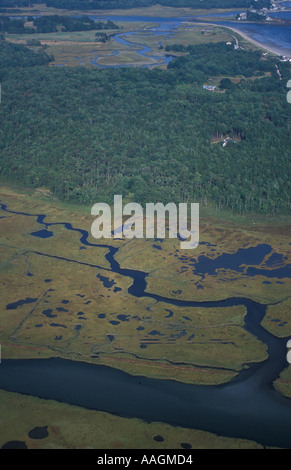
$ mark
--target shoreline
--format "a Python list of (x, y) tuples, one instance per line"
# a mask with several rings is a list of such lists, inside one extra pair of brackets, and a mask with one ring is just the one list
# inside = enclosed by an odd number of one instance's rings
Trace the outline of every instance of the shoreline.
[[(239, 35), (244, 39), (253, 44), (259, 48), (266, 51), (278, 56), (285, 55), (286, 55), (286, 51), (283, 51), (278, 48), (274, 47), (276, 46), (267, 45), (258, 41), (257, 40), (252, 38), (249, 34), (245, 32), (240, 30), (240, 29), (230, 25), (222, 25), (217, 23), (211, 22), (196, 22), (195, 20), (195, 24), (200, 25), (205, 25), (209, 26), (210, 25), (215, 26), (221, 28), (225, 28), (234, 32)], [(291, 55), (290, 53), (290, 57), (291, 59)]]
[[(267, 45), (260, 42), (254, 39), (248, 34), (244, 32), (237, 28), (230, 26), (223, 26), (231, 30), (238, 34), (243, 38), (248, 41), (252, 43), (261, 49), (272, 53), (278, 56), (285, 55), (285, 51), (283, 51), (279, 49), (274, 46)], [(221, 25), (217, 25), (215, 26), (219, 26)]]

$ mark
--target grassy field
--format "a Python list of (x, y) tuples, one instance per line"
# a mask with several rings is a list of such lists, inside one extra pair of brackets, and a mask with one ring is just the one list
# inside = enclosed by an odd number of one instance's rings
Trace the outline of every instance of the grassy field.
[(279, 337), (286, 337), (287, 335), (291, 335), (291, 320), (290, 316), (291, 306), (291, 297), (289, 296), (286, 300), (273, 305), (268, 306), (267, 313), (261, 325), (273, 334)]

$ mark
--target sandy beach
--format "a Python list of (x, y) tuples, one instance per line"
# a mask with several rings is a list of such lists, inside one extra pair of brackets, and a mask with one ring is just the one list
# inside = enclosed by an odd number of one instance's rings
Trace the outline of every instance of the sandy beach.
[(221, 27), (228, 29), (236, 33), (246, 40), (263, 50), (279, 56), (284, 55), (287, 53), (278, 47), (272, 46), (264, 43), (264, 44), (252, 38), (251, 35), (247, 34), (246, 32), (242, 31), (238, 28), (236, 28), (231, 25), (222, 25), (217, 23), (211, 22), (212, 23), (199, 22), (195, 21), (195, 24), (204, 25), (209, 26), (210, 24), (214, 26)]
[(225, 26), (225, 27), (230, 29), (238, 34), (245, 39), (254, 44), (258, 47), (264, 50), (272, 53), (276, 55), (284, 55), (283, 51), (282, 51), (278, 48), (267, 45), (255, 40), (251, 36), (244, 32), (243, 32), (239, 29), (235, 28), (231, 26)]

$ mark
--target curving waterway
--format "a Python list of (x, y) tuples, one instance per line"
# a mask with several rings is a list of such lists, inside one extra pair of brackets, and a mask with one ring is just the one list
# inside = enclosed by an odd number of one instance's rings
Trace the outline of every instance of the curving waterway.
[[(76, 362), (59, 358), (37, 359), (3, 360), (0, 366), (0, 389), (51, 399), (130, 418), (137, 418), (147, 421), (157, 421), (179, 426), (203, 430), (226, 436), (253, 440), (265, 446), (291, 448), (291, 400), (283, 397), (273, 388), (272, 383), (287, 365), (286, 352), (286, 339), (279, 339), (260, 326), (266, 312), (266, 306), (245, 298), (232, 298), (220, 301), (202, 302), (180, 300), (163, 297), (146, 291), (148, 273), (131, 269), (122, 269), (116, 259), (118, 248), (108, 245), (90, 243), (88, 239), (89, 235), (87, 231), (73, 227), (70, 223), (47, 223), (45, 214), (33, 214), (9, 210), (5, 204), (0, 204), (1, 209), (6, 212), (35, 218), (42, 228), (39, 234), (45, 239), (44, 232), (55, 225), (63, 225), (66, 230), (80, 233), (80, 243), (89, 246), (108, 248), (106, 258), (110, 265), (109, 269), (92, 264), (80, 262), (81, 264), (130, 277), (133, 282), (127, 292), (136, 297), (146, 297), (172, 305), (192, 307), (223, 307), (241, 305), (246, 306), (245, 329), (268, 347), (268, 359), (245, 368), (235, 379), (226, 384), (215, 386), (201, 386), (181, 383), (176, 381), (151, 379), (143, 376), (134, 376), (114, 368), (82, 362)], [(263, 245), (257, 249), (268, 251), (268, 245)], [(272, 269), (274, 277), (281, 267), (276, 267)], [(65, 261), (79, 263), (77, 260), (61, 258)], [(33, 252), (43, 256), (55, 257), (39, 252)], [(205, 271), (205, 260), (201, 259), (202, 265)], [(290, 272), (286, 272), (286, 277), (290, 277)]]
[[(187, 17), (183, 18), (146, 17), (146, 16), (141, 17), (125, 16), (110, 16), (102, 17), (91, 15), (90, 18), (94, 20), (105, 20), (103, 19), (114, 21), (137, 22), (141, 21), (145, 23), (158, 23), (158, 26), (155, 26), (146, 30), (137, 31), (124, 33), (125, 32), (118, 33), (113, 36), (115, 42), (126, 46), (147, 59), (154, 59), (156, 63), (150, 64), (146, 64), (139, 66), (142, 68), (150, 68), (159, 65), (166, 65), (174, 58), (170, 54), (166, 54), (157, 56), (150, 55), (152, 48), (126, 39), (133, 38), (142, 34), (148, 37), (154, 36), (156, 37), (161, 36), (164, 38), (169, 38), (174, 37), (174, 33)], [(100, 55), (90, 63), (101, 68), (118, 68), (131, 66), (130, 64), (108, 65), (103, 65), (98, 62), (101, 58), (118, 55), (120, 53), (116, 50), (108, 55)]]
[[(260, 43), (262, 47), (269, 47), (278, 53), (291, 57), (291, 26), (289, 22), (287, 25), (282, 24), (242, 22), (227, 20), (227, 17), (231, 18), (236, 16), (237, 11), (212, 14), (207, 14), (199, 16), (193, 15), (192, 20), (207, 22), (209, 18), (215, 18), (215, 24), (236, 29), (246, 34), (252, 39)], [(156, 17), (148, 17), (144, 16), (140, 17), (126, 16), (90, 16), (95, 20), (104, 20), (134, 22), (154, 22), (160, 25), (147, 30), (147, 34), (155, 36), (168, 33), (173, 37), (175, 33), (182, 24), (186, 27), (191, 17), (174, 17), (170, 18)], [(121, 42), (131, 48), (135, 49), (137, 53), (145, 57), (157, 59), (157, 65), (163, 65), (169, 63), (173, 57), (166, 55), (162, 57), (149, 56), (151, 48), (132, 42), (125, 40), (125, 33), (117, 33), (114, 37), (115, 42)], [(291, 16), (291, 11), (270, 12), (270, 17), (286, 20), (290, 20)], [(92, 62), (100, 67), (105, 67), (97, 63), (101, 56)], [(141, 31), (130, 33), (131, 36), (140, 35)], [(148, 67), (152, 66), (145, 65), (141, 67)], [(210, 20), (208, 24), (214, 24)], [(118, 66), (107, 66), (110, 67), (120, 67)], [(192, 23), (191, 28), (195, 27)], [(139, 46), (140, 50), (135, 48)]]

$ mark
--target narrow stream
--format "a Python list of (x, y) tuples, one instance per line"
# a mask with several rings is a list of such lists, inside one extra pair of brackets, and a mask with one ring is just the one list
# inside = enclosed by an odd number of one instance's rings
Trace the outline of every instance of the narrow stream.
[[(152, 48), (135, 42), (129, 41), (126, 38), (138, 36), (144, 34), (151, 36), (163, 36), (169, 38), (174, 37), (175, 30), (180, 26), (185, 19), (183, 18), (175, 18), (173, 19), (144, 17), (140, 18), (128, 17), (109, 17), (114, 21), (130, 21), (132, 22), (141, 20), (145, 22), (159, 22), (159, 25), (145, 30), (123, 33), (125, 32), (116, 33), (113, 38), (115, 42), (126, 46), (147, 59), (154, 59), (156, 62), (152, 64), (146, 64), (139, 66), (142, 68), (147, 68), (159, 65), (167, 65), (173, 58), (173, 56), (169, 54), (165, 54), (160, 56), (156, 56), (150, 55)], [(127, 67), (131, 64), (117, 65), (103, 65), (98, 62), (100, 58), (115, 56), (120, 53), (116, 50), (108, 55), (101, 55), (97, 57), (91, 63), (101, 68), (112, 68)], [(91, 19), (98, 20), (105, 19), (94, 16), (90, 16)]]

